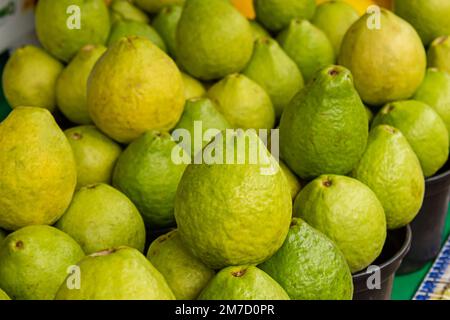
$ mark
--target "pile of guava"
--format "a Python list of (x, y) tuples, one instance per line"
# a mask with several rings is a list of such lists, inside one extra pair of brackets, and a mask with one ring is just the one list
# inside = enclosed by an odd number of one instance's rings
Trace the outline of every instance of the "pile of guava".
[(27, 45), (12, 51), (2, 73), (2, 89), (12, 111), (0, 124), (0, 299), (35, 300), (349, 300), (353, 299), (353, 275), (378, 262), (390, 230), (403, 228), (416, 218), (424, 199), (425, 179), (441, 173), (449, 158), (450, 129), (450, 0), (396, 0), (391, 9), (372, 7), (364, 15), (344, 1), (283, 0), (39, 0), (35, 12), (36, 35), (41, 45)]

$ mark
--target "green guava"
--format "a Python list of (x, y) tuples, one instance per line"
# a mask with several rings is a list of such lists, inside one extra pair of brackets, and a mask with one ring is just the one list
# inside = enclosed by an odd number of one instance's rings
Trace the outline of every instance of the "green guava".
[(199, 300), (290, 300), (289, 296), (279, 284), (263, 271), (254, 266), (233, 266), (222, 269), (208, 284), (199, 296)]
[(190, 253), (180, 239), (178, 232), (174, 230), (157, 238), (150, 246), (147, 257), (154, 266), (165, 278), (168, 284), (171, 288), (175, 296), (179, 300), (189, 300), (196, 299), (202, 290), (214, 276), (214, 271), (206, 266), (199, 260)]
[(344, 255), (352, 273), (362, 270), (371, 264), (381, 253), (386, 237), (386, 219), (382, 204), (372, 190), (362, 183), (349, 177), (334, 175), (322, 175), (314, 180), (304, 187), (297, 197), (294, 204), (294, 216), (301, 218), (314, 228), (323, 233), (334, 242)]
[(136, 5), (140, 7), (144, 10), (150, 13), (157, 13), (161, 11), (165, 7), (171, 5), (183, 5), (185, 1), (186, 0), (135, 0)]
[(436, 39), (432, 42), (428, 49), (427, 58), (428, 66), (432, 68), (436, 68), (439, 70), (444, 71), (450, 74), (450, 38), (447, 34), (447, 36), (443, 36)]
[(6, 64), (3, 72), (2, 79), (3, 90), (9, 105), (13, 108), (22, 106), (39, 107), (45, 108), (54, 112), (56, 105), (56, 99), (55, 86), (58, 77), (63, 69), (63, 65), (58, 61), (49, 55), (42, 49), (32, 46), (26, 46), (16, 50), (12, 55)]
[(201, 82), (185, 73), (181, 73), (184, 85), (185, 95), (186, 100), (192, 99), (195, 98), (199, 98), (205, 96), (206, 92), (205, 88)]
[(131, 1), (127, 0), (113, 0), (109, 6), (110, 14), (110, 21), (112, 26), (119, 21), (135, 21), (144, 23), (149, 25), (150, 20), (146, 13), (134, 5)]
[(19, 300), (52, 300), (54, 297), (59, 287), (66, 277), (68, 268), (74, 265), (83, 258), (84, 253), (79, 245), (69, 236), (65, 233), (53, 227), (40, 225), (25, 227), (10, 234), (0, 245), (0, 286), (12, 299)]
[(176, 57), (176, 36), (178, 23), (181, 17), (183, 7), (179, 5), (172, 5), (163, 8), (154, 20), (152, 25), (163, 39), (167, 47), (169, 53), (172, 57)]
[(286, 291), (291, 298), (297, 300), (351, 300), (353, 292), (353, 285), (351, 273), (349, 267), (343, 254), (333, 242), (320, 232), (316, 230), (300, 219), (293, 218), (288, 235), (283, 245), (278, 252), (268, 260), (259, 266), (263, 270), (276, 280)]
[(166, 46), (163, 40), (153, 27), (147, 24), (141, 22), (131, 21), (118, 21), (113, 25), (107, 43), (108, 48), (118, 42), (122, 38), (132, 36), (136, 36), (145, 38), (149, 40), (163, 51), (166, 52), (167, 50)]

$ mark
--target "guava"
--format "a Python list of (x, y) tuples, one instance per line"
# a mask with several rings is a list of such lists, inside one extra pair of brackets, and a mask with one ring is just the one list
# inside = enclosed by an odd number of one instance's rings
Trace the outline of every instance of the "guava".
[(386, 215), (387, 229), (398, 229), (410, 223), (415, 217), (421, 208), (424, 197), (424, 191), (425, 185), (423, 172), (419, 160), (405, 137), (399, 129), (386, 125), (379, 125), (371, 130), (366, 150), (363, 155), (359, 163), (355, 168), (353, 172), (353, 176), (371, 188), (383, 206)]
[(446, 125), (447, 129), (449, 132), (449, 142), (450, 140), (450, 74), (431, 68), (428, 69), (424, 80), (412, 98), (415, 100), (421, 101), (432, 107), (440, 116)]
[(214, 276), (214, 271), (206, 266), (199, 260), (190, 253), (180, 239), (178, 232), (174, 230), (157, 238), (150, 246), (147, 257), (154, 266), (165, 278), (168, 284), (171, 288), (175, 296), (179, 300), (189, 300), (196, 299), (202, 290)]
[(279, 164), (286, 179), (290, 188), (290, 191), (291, 195), (293, 201), (299, 192), (300, 192), (301, 188), (301, 184), (299, 180), (296, 175), (292, 172), (284, 162), (280, 161)]
[(137, 36), (145, 38), (149, 40), (163, 51), (166, 52), (167, 50), (166, 46), (164, 42), (160, 36), (153, 27), (147, 24), (141, 22), (131, 21), (117, 21), (112, 27), (107, 43), (108, 47), (112, 46), (116, 43), (122, 38), (132, 36)]
[(53, 300), (59, 287), (67, 275), (68, 268), (74, 265), (84, 257), (84, 253), (79, 245), (70, 236), (59, 230), (53, 227), (40, 225), (25, 227), (10, 234), (0, 245), (0, 286), (12, 299), (19, 300)]
[(18, 107), (12, 111), (6, 119), (0, 123), (0, 166), (1, 170), (0, 197), (0, 227), (9, 230), (15, 230), (29, 225), (42, 224), (53, 224), (64, 212), (69, 205), (76, 185), (77, 172), (73, 153), (69, 143), (61, 130), (48, 110), (42, 108), (28, 107)]
[(270, 36), (269, 32), (262, 27), (258, 22), (254, 21), (250, 21), (250, 24), (255, 42), (258, 38), (265, 37), (270, 37)]
[(86, 95), (88, 78), (95, 64), (106, 51), (106, 47), (99, 45), (87, 45), (81, 49), (61, 73), (56, 83), (56, 98), (57, 104), (62, 113), (73, 123), (82, 124), (88, 124), (92, 122), (87, 109), (87, 100)]
[(113, 176), (113, 185), (129, 197), (138, 208), (148, 227), (154, 229), (174, 226), (174, 201), (177, 187), (186, 167), (184, 163), (175, 163), (172, 159), (172, 152), (177, 146), (169, 133), (152, 131), (149, 131), (129, 145), (118, 159)]
[(275, 31), (279, 31), (288, 26), (291, 20), (297, 18), (310, 20), (313, 16), (316, 8), (315, 0), (255, 0), (254, 3), (257, 20), (263, 24), (268, 30)]
[(119, 142), (128, 143), (150, 130), (170, 130), (176, 125), (182, 113), (185, 100), (183, 81), (180, 72), (174, 62), (162, 51), (147, 39), (136, 37), (123, 38), (109, 49), (95, 66), (89, 78), (87, 96), (89, 114), (97, 127), (108, 135)]
[(265, 37), (255, 40), (255, 47), (252, 58), (242, 73), (257, 83), (267, 92), (271, 99), (274, 106), (277, 118), (280, 117), (283, 111), (295, 94), (303, 88), (304, 82), (302, 75), (296, 64), (281, 48), (275, 40)]
[(38, 2), (35, 13), (35, 25), (38, 38), (40, 42), (47, 51), (55, 57), (65, 62), (69, 62), (81, 48), (87, 45), (104, 45), (108, 37), (110, 30), (110, 21), (108, 8), (103, 0), (43, 0)]
[(232, 73), (240, 72), (247, 64), (252, 54), (253, 48), (253, 41), (252, 30), (249, 23), (230, 2), (221, 0), (188, 0), (185, 5), (178, 25), (176, 46), (177, 58), (179, 62), (188, 73), (202, 80), (210, 80), (222, 78)]
[(233, 266), (222, 269), (208, 284), (199, 296), (199, 300), (290, 300), (289, 296), (279, 284), (263, 271), (254, 266)]
[(61, 285), (56, 295), (55, 300), (174, 300), (175, 298), (166, 281), (159, 271), (136, 249), (127, 247), (120, 247), (98, 252), (85, 257), (77, 264), (81, 276), (80, 289), (75, 290), (68, 288), (66, 282), (70, 282), (71, 274)]
[(249, 265), (261, 263), (277, 251), (285, 239), (290, 223), (292, 203), (290, 192), (286, 179), (277, 162), (270, 154), (263, 143), (253, 131), (241, 132), (223, 132), (215, 137), (203, 150), (201, 163), (188, 165), (179, 184), (175, 200), (175, 216), (180, 236), (182, 240), (195, 256), (208, 266), (217, 269), (233, 265)]
[(335, 55), (333, 47), (326, 34), (321, 30), (306, 20), (302, 20), (294, 19), (285, 30), (278, 35), (277, 39), (281, 46), (284, 50), (298, 66), (306, 82), (308, 82), (314, 76), (316, 72), (326, 67), (335, 63)]
[(22, 106), (39, 107), (45, 108), (51, 111), (55, 111), (56, 103), (55, 85), (58, 77), (63, 69), (63, 65), (58, 61), (49, 55), (42, 49), (32, 46), (26, 46), (16, 50), (12, 55), (6, 64), (3, 72), (2, 79), (3, 90), (9, 105), (13, 108)]
[[(214, 138), (212, 137), (208, 140), (203, 139), (205, 134), (209, 130), (216, 130), (218, 133), (228, 128), (231, 128), (231, 126), (224, 116), (218, 111), (218, 106), (211, 100), (207, 98), (200, 98), (196, 99), (191, 99), (186, 101), (185, 109), (181, 118), (175, 129), (184, 129), (188, 131), (190, 136), (189, 141), (181, 141), (184, 149), (189, 152), (192, 157), (195, 153), (199, 152)], [(201, 134), (202, 138), (200, 145), (197, 145), (195, 138), (196, 138), (196, 134)], [(201, 124), (202, 132), (197, 132), (195, 128), (195, 124)]]
[(208, 91), (208, 97), (215, 101), (220, 111), (231, 125), (232, 127), (246, 129), (250, 128), (257, 129), (273, 129), (275, 122), (275, 112), (270, 97), (262, 87), (258, 84), (244, 75), (240, 74), (233, 74), (226, 77), (211, 87)]
[(444, 71), (450, 74), (450, 38), (447, 34), (447, 36), (443, 36), (436, 39), (432, 42), (428, 49), (427, 58), (428, 66), (432, 68), (436, 68), (439, 70)]
[(311, 21), (314, 25), (320, 29), (326, 34), (333, 46), (335, 54), (338, 55), (340, 51), (342, 41), (346, 33), (353, 23), (357, 21), (360, 17), (357, 11), (349, 4), (343, 1), (328, 1), (317, 6), (314, 16)]
[(103, 184), (95, 184), (81, 188), (74, 196), (70, 206), (55, 226), (69, 235), (78, 242), (86, 254), (90, 254), (102, 250), (124, 246), (131, 247), (143, 252), (145, 243), (146, 235), (143, 219), (134, 204), (123, 194), (109, 185)]
[(140, 7), (144, 10), (150, 13), (157, 13), (161, 11), (164, 7), (171, 5), (183, 5), (185, 1), (186, 0), (135, 0), (136, 5)]
[(429, 106), (423, 102), (412, 100), (401, 101), (390, 103), (383, 107), (373, 121), (372, 126), (375, 127), (381, 124), (387, 124), (399, 129), (406, 138), (420, 161), (425, 177), (433, 176), (447, 161), (449, 153), (449, 134), (444, 122), (438, 114)]
[(185, 73), (181, 73), (184, 85), (185, 95), (186, 100), (192, 99), (195, 98), (199, 98), (205, 96), (206, 92), (205, 88), (201, 82)]
[(0, 300), (11, 300), (7, 294), (1, 289), (0, 290)]
[(339, 174), (344, 175), (350, 172), (357, 163), (364, 151), (368, 135), (368, 123), (365, 108), (353, 85), (352, 76), (348, 70), (340, 66), (330, 66), (317, 73), (315, 77), (299, 94), (294, 97), (282, 116), (280, 123), (280, 150), (282, 158), (290, 168), (301, 178), (309, 180), (323, 174)]
[(375, 24), (372, 14), (366, 14), (353, 24), (347, 32), (343, 40), (338, 61), (352, 72), (356, 88), (365, 103), (378, 106), (397, 100), (409, 99), (419, 87), (425, 75), (426, 65), (426, 53), (419, 36), (412, 26), (405, 21), (386, 9), (381, 9), (379, 17), (379, 27)]
[(64, 132), (72, 148), (75, 158), (77, 169), (77, 189), (91, 184), (100, 183), (111, 183), (113, 170), (117, 160), (122, 150), (119, 144), (110, 139), (93, 126), (80, 126), (68, 129)]
[(183, 9), (182, 5), (172, 5), (163, 8), (154, 20), (152, 25), (163, 39), (167, 47), (169, 53), (172, 57), (176, 57), (176, 36), (178, 23), (181, 17)]
[(305, 222), (298, 218), (293, 218), (288, 235), (283, 245), (277, 253), (258, 267), (266, 272), (286, 290), (291, 299), (300, 300), (352, 300), (353, 288), (352, 276), (346, 260), (343, 254), (333, 242), (320, 232), (311, 227)]
[(134, 5), (131, 1), (127, 0), (113, 0), (109, 6), (110, 14), (110, 21), (112, 26), (119, 21), (135, 21), (144, 23), (149, 25), (150, 20), (146, 13)]
[(299, 217), (304, 220), (311, 226), (324, 234), (334, 242), (344, 255), (352, 273), (362, 270), (371, 264), (381, 253), (386, 237), (386, 219), (382, 204), (378, 199), (375, 193), (365, 185), (357, 180), (348, 177), (335, 175), (322, 175), (314, 180), (304, 187), (295, 200), (293, 213), (295, 217)]
[(450, 21), (448, 17), (450, 16), (450, 2), (446, 0), (394, 0), (394, 9), (395, 13), (410, 23), (417, 31), (421, 37), (425, 46), (427, 46), (437, 37), (445, 35), (450, 35)]

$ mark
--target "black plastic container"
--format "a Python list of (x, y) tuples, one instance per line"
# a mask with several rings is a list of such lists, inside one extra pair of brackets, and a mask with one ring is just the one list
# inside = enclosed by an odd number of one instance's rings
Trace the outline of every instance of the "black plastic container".
[(381, 254), (372, 264), (379, 267), (380, 275), (380, 288), (369, 289), (368, 285), (368, 281), (375, 273), (364, 270), (353, 275), (354, 292), (353, 296), (353, 300), (390, 300), (391, 296), (394, 278), (395, 274), (402, 262), (402, 260), (410, 249), (411, 241), (411, 228), (408, 226), (396, 230), (388, 231), (387, 238)]
[(425, 190), (425, 198), (421, 209), (411, 225), (412, 233), (412, 240), (411, 249), (405, 258), (399, 270), (399, 274), (404, 274), (413, 272), (421, 268), (428, 262), (435, 259), (439, 253), (441, 247), (446, 218), (448, 209), (450, 192), (450, 162), (449, 162), (434, 176), (426, 179)]

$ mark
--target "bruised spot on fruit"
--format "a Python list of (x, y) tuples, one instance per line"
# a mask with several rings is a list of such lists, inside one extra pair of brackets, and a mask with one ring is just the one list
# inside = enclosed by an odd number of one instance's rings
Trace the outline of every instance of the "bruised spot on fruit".
[(76, 132), (72, 134), (72, 138), (75, 140), (79, 140), (83, 138), (83, 135), (81, 133), (77, 132)]
[(90, 44), (85, 46), (82, 48), (82, 51), (87, 52), (91, 51), (95, 49), (95, 46)]
[(395, 109), (395, 106), (391, 104), (389, 104), (383, 111), (384, 114), (387, 114), (391, 112)]
[(247, 269), (241, 269), (243, 270), (233, 271), (231, 274), (235, 277), (241, 277), (246, 274)]
[(432, 45), (436, 45), (434, 46), (444, 43), (448, 38), (448, 36), (446, 35), (444, 36), (439, 37), (435, 43)]
[(322, 183), (324, 187), (331, 187), (332, 185), (332, 181), (328, 179), (327, 179), (322, 182)]
[(93, 183), (95, 184), (90, 184), (85, 187), (85, 188), (90, 190), (93, 189), (97, 188), (100, 184), (98, 183)]
[(24, 245), (23, 241), (20, 240), (15, 243), (15, 248), (17, 249), (21, 249), (25, 246)]
[(328, 70), (330, 71), (328, 72), (330, 76), (334, 76), (333, 77), (338, 75), (339, 73), (340, 72), (336, 69), (330, 69), (332, 70)]
[(97, 252), (90, 255), (88, 256), (95, 257), (106, 256), (111, 254), (114, 253), (120, 249), (118, 248), (114, 248), (112, 249), (108, 249)]
[(266, 37), (262, 37), (258, 39), (260, 43), (267, 45), (271, 44), (270, 43), (270, 39)]
[(392, 134), (395, 134), (397, 131), (394, 127), (388, 126), (384, 126), (384, 130)]

